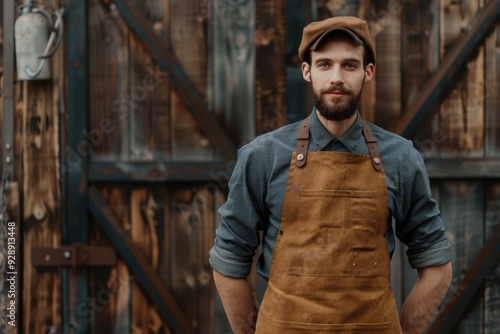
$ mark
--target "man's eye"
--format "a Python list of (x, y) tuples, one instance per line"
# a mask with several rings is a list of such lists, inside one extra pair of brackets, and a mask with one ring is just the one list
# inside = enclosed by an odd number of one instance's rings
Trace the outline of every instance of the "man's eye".
[(324, 63), (320, 63), (318, 66), (321, 68), (325, 68), (329, 66), (329, 64), (325, 62)]
[(344, 68), (351, 69), (355, 69), (356, 67), (355, 65), (351, 63), (348, 63), (344, 65), (346, 67)]

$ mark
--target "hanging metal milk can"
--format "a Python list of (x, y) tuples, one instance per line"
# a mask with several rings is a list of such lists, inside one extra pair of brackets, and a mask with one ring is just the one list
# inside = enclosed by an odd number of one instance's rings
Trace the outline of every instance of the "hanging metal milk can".
[(62, 39), (62, 15), (60, 11), (55, 12), (57, 18), (55, 24), (51, 14), (45, 10), (33, 7), (33, 1), (28, 1), (28, 5), (17, 7), (21, 15), (16, 21), (14, 29), (15, 33), (15, 44), (17, 71), (18, 80), (44, 80), (51, 79), (51, 74), (49, 58), (54, 52)]

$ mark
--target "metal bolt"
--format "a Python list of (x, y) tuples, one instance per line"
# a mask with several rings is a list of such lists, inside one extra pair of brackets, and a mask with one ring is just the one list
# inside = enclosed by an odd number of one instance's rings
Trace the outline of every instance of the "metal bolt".
[(10, 143), (6, 143), (5, 146), (6, 150), (10, 150), (12, 147)]
[(5, 159), (5, 162), (8, 164), (12, 163), (11, 162), (11, 157), (7, 156)]
[(65, 251), (64, 253), (64, 257), (67, 259), (70, 259), (71, 257), (71, 253), (69, 251)]

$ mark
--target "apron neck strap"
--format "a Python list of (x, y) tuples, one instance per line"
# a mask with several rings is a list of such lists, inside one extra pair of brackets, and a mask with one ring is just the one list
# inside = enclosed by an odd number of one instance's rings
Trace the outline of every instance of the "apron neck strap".
[[(297, 167), (303, 167), (305, 164), (307, 159), (309, 140), (309, 117), (303, 120), (300, 126), (297, 138), (296, 161)], [(365, 138), (369, 151), (372, 163), (374, 168), (378, 171), (382, 170), (383, 167), (378, 148), (376, 139), (369, 128), (363, 120), (362, 124), (363, 134)]]
[(306, 118), (301, 124), (297, 138), (296, 161), (297, 167), (302, 167), (306, 164), (308, 150), (309, 140), (309, 118)]
[(383, 167), (378, 148), (376, 139), (372, 133), (370, 129), (365, 123), (363, 120), (362, 125), (363, 133), (368, 147), (372, 163), (374, 168), (378, 171), (382, 170)]

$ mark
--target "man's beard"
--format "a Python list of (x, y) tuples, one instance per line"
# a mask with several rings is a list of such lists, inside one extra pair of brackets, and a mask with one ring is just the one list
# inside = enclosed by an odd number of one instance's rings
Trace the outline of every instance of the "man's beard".
[[(333, 85), (326, 89), (320, 90), (319, 94), (314, 93), (314, 100), (316, 108), (325, 119), (332, 121), (342, 121), (351, 118), (355, 114), (359, 107), (361, 99), (362, 87), (357, 95), (354, 95), (354, 92), (343, 87), (344, 86)], [(338, 98), (336, 102), (324, 94), (326, 94), (335, 90), (349, 95), (348, 101), (342, 102)]]

